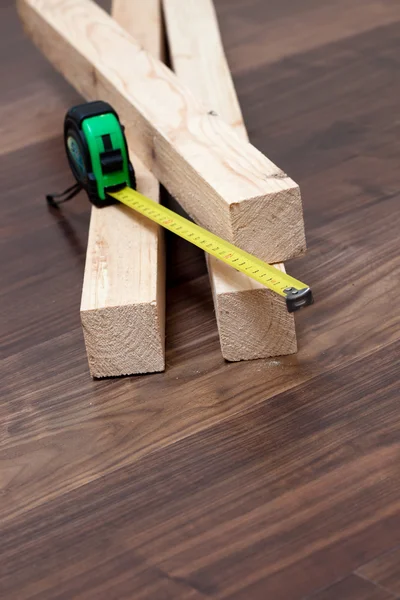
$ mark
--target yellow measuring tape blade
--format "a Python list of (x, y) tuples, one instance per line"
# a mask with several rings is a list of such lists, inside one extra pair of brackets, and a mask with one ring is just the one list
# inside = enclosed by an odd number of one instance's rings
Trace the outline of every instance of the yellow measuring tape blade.
[(183, 238), (241, 272), (249, 276), (280, 295), (286, 298), (301, 291), (308, 291), (308, 296), (306, 300), (303, 293), (296, 304), (296, 298), (292, 296), (294, 303), (292, 310), (296, 310), (301, 307), (312, 302), (312, 297), (308, 286), (294, 278), (230, 243), (163, 206), (146, 197), (129, 187), (116, 192), (108, 192), (108, 195)]

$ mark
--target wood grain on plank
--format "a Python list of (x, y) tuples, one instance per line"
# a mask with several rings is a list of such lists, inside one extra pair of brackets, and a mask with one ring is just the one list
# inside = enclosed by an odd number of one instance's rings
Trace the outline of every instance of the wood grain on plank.
[[(222, 353), (225, 359), (232, 361), (255, 359), (295, 353), (297, 349), (294, 318), (287, 310), (284, 300), (260, 284), (213, 257), (208, 257), (208, 264), (219, 332)], [(209, 109), (215, 111), (232, 126), (243, 140), (249, 141), (240, 107), (224, 52), (212, 0), (187, 0), (183, 3), (178, 0), (163, 0), (163, 4), (171, 59), (174, 70), (178, 76)], [(277, 267), (284, 271), (284, 264)]]
[[(162, 231), (160, 227), (125, 207), (113, 206), (105, 209), (92, 208), (81, 308), (81, 316), (90, 370), (93, 377), (103, 377), (162, 371), (165, 367), (165, 273)], [(144, 3), (140, 0), (115, 0), (112, 5), (112, 16), (125, 28), (130, 28), (130, 32), (156, 57), (161, 58), (161, 7), (157, 1)], [(130, 156), (135, 169), (138, 191), (158, 202), (159, 198), (159, 183), (135, 155), (135, 146), (131, 132), (126, 132)], [(127, 5), (138, 15), (137, 19), (127, 19)]]
[(304, 226), (299, 188), (291, 179), (250, 144), (243, 142), (221, 118), (206, 110), (168, 68), (149, 54), (99, 7), (89, 0), (65, 0), (62, 4), (44, 0), (19, 0), (18, 5), (20, 16), (27, 32), (46, 56), (87, 99), (102, 97), (115, 107), (133, 139), (136, 153), (197, 222), (246, 250), (270, 262), (277, 262), (303, 253), (305, 249)]
[(158, 59), (162, 60), (164, 55), (164, 41), (161, 10), (161, 0), (145, 0), (145, 2), (137, 0), (111, 0), (111, 14), (118, 24), (122, 27), (139, 42), (144, 49)]

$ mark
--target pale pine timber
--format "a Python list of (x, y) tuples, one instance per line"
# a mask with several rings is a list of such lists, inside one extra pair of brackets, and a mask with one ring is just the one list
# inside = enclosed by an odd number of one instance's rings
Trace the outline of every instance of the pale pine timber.
[(164, 41), (161, 8), (161, 0), (112, 0), (111, 9), (111, 14), (115, 21), (137, 40), (145, 50), (160, 60), (164, 60)]
[[(248, 277), (209, 255), (208, 265), (220, 338), (221, 348), (224, 358), (231, 361), (248, 360), (290, 354), (297, 351), (294, 316), (287, 311), (284, 299)], [(223, 48), (216, 16), (212, 0), (166, 0), (162, 0), (171, 59), (175, 73), (209, 109), (214, 110), (233, 127), (244, 140), (248, 139), (239, 103)], [(285, 270), (283, 264), (276, 264), (277, 269)]]
[(278, 262), (303, 253), (306, 248), (300, 191), (296, 183), (251, 145), (241, 140), (221, 118), (206, 109), (165, 65), (151, 55), (104, 11), (89, 0), (64, 0), (60, 2), (49, 0), (17, 0), (19, 13), (27, 33), (48, 58), (76, 89), (89, 99), (101, 98), (108, 101), (115, 107), (134, 142), (136, 153), (196, 222), (246, 250), (269, 262)]
[[(165, 367), (165, 269), (163, 253), (163, 237), (160, 227), (121, 205), (104, 209), (92, 208), (81, 307), (81, 317), (91, 374), (96, 377), (123, 375), (163, 371)], [(146, 48), (156, 56), (161, 57), (161, 41), (162, 30), (160, 1), (156, 0), (113, 0), (112, 14), (115, 19), (136, 36)], [(159, 201), (159, 183), (135, 156), (133, 139), (129, 131), (127, 139), (131, 161), (135, 168), (138, 190), (155, 201)], [(126, 19), (130, 9), (135, 13), (136, 19)]]

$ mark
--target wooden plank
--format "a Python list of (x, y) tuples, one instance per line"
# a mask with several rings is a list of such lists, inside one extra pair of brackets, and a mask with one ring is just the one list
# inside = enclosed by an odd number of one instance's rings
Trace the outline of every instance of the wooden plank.
[[(297, 349), (294, 316), (288, 313), (283, 299), (256, 282), (213, 257), (209, 257), (208, 264), (223, 357), (231, 361), (247, 360), (294, 353)], [(163, 0), (163, 4), (171, 58), (176, 75), (204, 102), (208, 109), (217, 111), (237, 132), (244, 140), (248, 141), (240, 107), (222, 45), (218, 24), (212, 0), (187, 0), (183, 3), (179, 0)], [(284, 271), (284, 265), (279, 263), (278, 268)]]
[[(122, 206), (114, 206), (106, 210), (92, 208), (81, 308), (81, 318), (91, 374), (96, 377), (101, 377), (162, 371), (165, 367), (165, 269), (162, 253), (162, 234), (159, 227)], [(158, 0), (144, 3), (140, 0), (113, 0), (112, 13), (115, 19), (135, 34), (142, 44), (156, 56), (161, 56), (161, 9)], [(142, 164), (134, 154), (134, 142), (130, 131), (126, 134), (132, 162), (135, 166), (138, 190), (158, 202), (159, 196), (159, 185), (157, 180)], [(127, 4), (140, 18), (127, 20)]]
[(55, 3), (49, 0), (18, 0), (20, 16), (27, 32), (47, 57), (87, 99), (103, 97), (114, 105), (133, 140), (137, 154), (193, 218), (203, 226), (265, 260), (275, 262), (299, 255), (305, 250), (304, 228), (299, 188), (288, 176), (252, 146), (239, 139), (222, 119), (204, 108), (168, 68), (149, 54), (98, 6), (89, 0), (65, 0)]
[(164, 44), (162, 20), (161, 9), (161, 0), (127, 0), (112, 0), (111, 14), (118, 24), (122, 27), (139, 42), (144, 49), (155, 57), (161, 60), (164, 58)]

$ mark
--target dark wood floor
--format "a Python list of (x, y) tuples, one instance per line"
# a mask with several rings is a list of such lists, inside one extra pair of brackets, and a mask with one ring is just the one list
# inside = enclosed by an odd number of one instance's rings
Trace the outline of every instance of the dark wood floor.
[(1, 329), (0, 480), (0, 599), (15, 600), (125, 599), (340, 600), (388, 600), (400, 597), (400, 403), (399, 392), (400, 308), (399, 266), (400, 132), (400, 2), (391, 0), (217, 0), (224, 42), (252, 141), (302, 185), (309, 252), (288, 266), (291, 273), (314, 287), (317, 304), (297, 315), (299, 353), (292, 357), (233, 364), (222, 361), (204, 259), (199, 251), (169, 237), (167, 368), (164, 374), (96, 381), (90, 379), (78, 315), (90, 208), (83, 195), (66, 207), (58, 221), (45, 209), (44, 194), (67, 186), (71, 179), (62, 148), (62, 122), (66, 109), (80, 99), (23, 36), (16, 17), (13, 0), (0, 0), (0, 23)]

